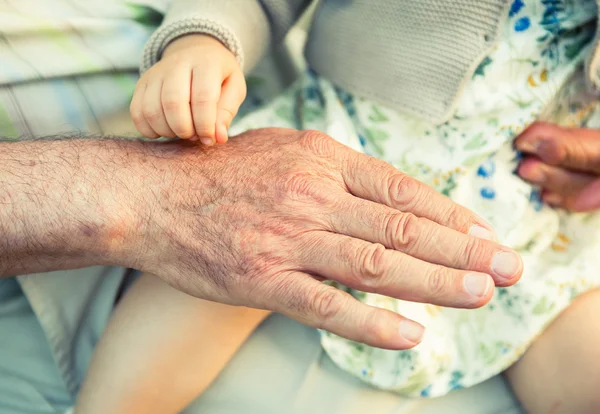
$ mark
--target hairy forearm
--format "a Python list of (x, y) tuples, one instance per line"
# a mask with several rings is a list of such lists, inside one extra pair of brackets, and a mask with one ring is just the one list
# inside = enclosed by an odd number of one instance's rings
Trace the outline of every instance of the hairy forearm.
[(135, 228), (141, 225), (135, 208), (139, 194), (131, 190), (140, 184), (135, 182), (135, 166), (130, 166), (133, 160), (143, 156), (146, 147), (143, 143), (103, 139), (45, 139), (25, 142), (0, 142), (0, 276), (68, 269), (107, 264), (129, 265), (124, 255)]

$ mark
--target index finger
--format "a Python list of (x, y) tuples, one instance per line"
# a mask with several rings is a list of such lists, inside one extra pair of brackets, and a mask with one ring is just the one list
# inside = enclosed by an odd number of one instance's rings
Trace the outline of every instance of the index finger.
[(208, 145), (214, 144), (215, 140), (215, 127), (217, 115), (217, 104), (220, 98), (222, 81), (222, 75), (219, 69), (210, 67), (204, 68), (194, 68), (192, 74), (191, 99), (191, 106), (194, 126), (197, 135), (202, 143)]
[(400, 211), (409, 212), (419, 217), (426, 218), (439, 224), (473, 236), (494, 239), (495, 235), (491, 226), (483, 219), (466, 208), (459, 205), (427, 185), (401, 172), (386, 162), (361, 154), (356, 153), (351, 155), (350, 159), (342, 169), (343, 177), (350, 193), (360, 198), (383, 204)]

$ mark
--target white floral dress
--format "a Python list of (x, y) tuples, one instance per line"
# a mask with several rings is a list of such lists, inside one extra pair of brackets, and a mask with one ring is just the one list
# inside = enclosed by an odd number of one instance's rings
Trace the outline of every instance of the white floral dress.
[(411, 396), (438, 396), (458, 388), (474, 385), (503, 371), (517, 360), (541, 331), (578, 295), (600, 285), (600, 216), (596, 214), (571, 214), (554, 210), (540, 202), (539, 191), (515, 176), (519, 155), (511, 148), (514, 137), (535, 120), (542, 119), (570, 126), (600, 126), (600, 113), (593, 98), (586, 91), (582, 63), (590, 51), (597, 11), (594, 0), (514, 0), (503, 33), (503, 39), (494, 52), (483, 60), (462, 95), (454, 117), (443, 125), (435, 125), (389, 109), (341, 90), (309, 71), (290, 90), (262, 108), (242, 118), (231, 132), (266, 126), (279, 126), (321, 130), (356, 150), (378, 157), (431, 186), (484, 217), (494, 226), (501, 242), (519, 251), (525, 263), (525, 271), (521, 281), (513, 287), (497, 290), (491, 303), (478, 310), (460, 310), (406, 302), (340, 287), (348, 291), (364, 303), (392, 310), (419, 321), (427, 328), (423, 342), (413, 350), (395, 351), (376, 349), (344, 339), (326, 332), (322, 333), (322, 345), (329, 355), (341, 368), (375, 386)]

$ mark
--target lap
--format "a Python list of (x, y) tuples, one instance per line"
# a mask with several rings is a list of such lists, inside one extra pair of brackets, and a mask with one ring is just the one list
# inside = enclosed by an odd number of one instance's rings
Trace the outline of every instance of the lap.
[(518, 406), (502, 379), (498, 377), (472, 388), (454, 392), (443, 398), (432, 400), (411, 400), (372, 388), (338, 368), (327, 356), (321, 347), (319, 337), (316, 331), (279, 315), (273, 315), (257, 329), (211, 387), (186, 410), (185, 414), (193, 414), (205, 412), (263, 414), (287, 412), (292, 413), (341, 413), (348, 414), (370, 412), (381, 412), (399, 414), (410, 412), (448, 414), (457, 412), (479, 414), (503, 412), (508, 413), (519, 413)]

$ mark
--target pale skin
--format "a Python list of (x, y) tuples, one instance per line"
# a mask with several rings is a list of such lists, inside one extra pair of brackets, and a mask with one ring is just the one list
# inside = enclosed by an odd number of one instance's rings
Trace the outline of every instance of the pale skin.
[[(178, 412), (203, 391), (216, 377), (246, 338), (268, 313), (245, 308), (233, 308), (187, 297), (149, 275), (143, 275), (117, 309), (105, 336), (99, 345), (79, 400), (79, 411), (85, 413), (103, 412), (110, 401), (110, 412)], [(194, 35), (178, 39), (167, 48), (162, 60), (141, 78), (131, 105), (131, 114), (140, 133), (151, 138), (160, 136), (199, 139), (204, 145), (227, 142), (226, 131), (245, 96), (246, 91), (243, 73), (232, 54), (218, 41), (208, 36)], [(516, 394), (533, 413), (547, 413), (544, 405), (531, 400), (540, 397), (547, 402), (545, 391), (519, 385), (532, 377), (534, 361), (556, 350), (551, 343), (564, 344), (556, 335), (565, 316), (571, 321), (579, 317), (579, 305), (560, 318), (536, 343), (521, 362), (509, 372), (509, 378), (518, 389)], [(365, 283), (357, 284), (352, 267), (346, 267), (336, 275), (342, 283), (366, 291), (380, 291), (381, 282), (365, 289)], [(383, 246), (414, 255), (415, 240), (394, 241), (394, 235), (381, 238)], [(411, 288), (384, 283), (395, 298), (423, 301)], [(479, 299), (471, 304), (463, 303), (463, 307), (478, 306), (490, 299), (492, 282), (480, 285)], [(406, 336), (403, 341), (391, 347), (380, 342), (376, 346), (403, 350), (418, 344), (418, 339), (406, 341)], [(493, 238), (484, 224), (470, 233), (488, 239)], [(371, 282), (380, 279), (381, 271), (368, 271)], [(562, 175), (563, 182), (583, 182), (575, 177)], [(363, 238), (366, 225), (351, 231)], [(578, 398), (587, 401), (594, 396), (579, 392)], [(569, 398), (564, 398), (564, 410), (572, 409)], [(566, 363), (554, 369), (560, 371), (574, 366)], [(439, 257), (433, 262), (445, 265), (447, 258)], [(546, 200), (552, 202), (552, 191), (545, 191)], [(372, 252), (369, 256), (386, 256), (386, 252)], [(528, 171), (530, 160), (526, 160), (521, 171)], [(516, 142), (526, 142), (528, 131)], [(563, 188), (564, 184), (553, 187), (550, 180), (548, 189)], [(361, 214), (359, 223), (371, 220)], [(479, 270), (494, 277), (489, 268)], [(164, 302), (164, 306), (156, 308), (154, 301)], [(149, 342), (157, 345), (152, 347), (142, 346)], [(172, 390), (168, 397), (161, 390)], [(568, 388), (575, 393), (583, 388)], [(400, 224), (392, 224), (393, 228), (404, 227)], [(183, 381), (172, 382), (176, 376)], [(505, 284), (496, 278), (495, 284)], [(148, 309), (142, 315), (139, 309)], [(209, 338), (204, 332), (213, 332)], [(423, 252), (429, 247), (422, 244)], [(333, 243), (331, 249), (339, 250)]]

